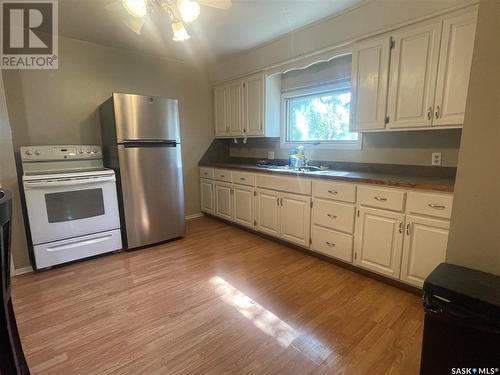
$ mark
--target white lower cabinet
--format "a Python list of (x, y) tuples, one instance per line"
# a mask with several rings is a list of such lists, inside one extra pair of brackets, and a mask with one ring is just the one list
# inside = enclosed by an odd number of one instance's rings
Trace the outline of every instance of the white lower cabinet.
[(291, 194), (281, 194), (280, 202), (281, 210), (280, 219), (281, 233), (281, 237), (286, 240), (302, 246), (309, 247), (310, 228), (311, 198), (303, 196)]
[(214, 182), (210, 180), (201, 179), (200, 185), (201, 197), (201, 211), (211, 214), (214, 214), (215, 210), (215, 197)]
[(216, 205), (215, 214), (216, 215), (227, 220), (232, 220), (233, 215), (232, 214), (232, 208), (233, 204), (232, 195), (232, 187), (230, 184), (226, 184), (216, 183), (215, 188)]
[(310, 197), (293, 194), (288, 194), (262, 189), (258, 189), (256, 199), (256, 229), (264, 233), (282, 238), (288, 241), (302, 246), (309, 247), (310, 229)]
[(401, 280), (418, 287), (422, 287), (425, 279), (436, 266), (445, 260), (449, 230), (449, 222), (443, 220), (431, 219), (419, 216), (407, 215), (401, 273)]
[(313, 225), (311, 229), (311, 249), (329, 256), (351, 263), (352, 261), (353, 236), (317, 226)]
[(256, 229), (261, 232), (275, 236), (280, 236), (280, 207), (279, 203), (280, 193), (273, 191), (259, 189), (257, 191), (255, 208), (256, 210)]
[[(200, 180), (202, 211), (312, 250), (420, 288), (428, 274), (440, 263), (445, 261), (453, 196), (452, 194), (430, 192), (333, 182), (321, 182), (277, 176), (204, 168), (202, 176), (209, 176)], [(286, 189), (297, 193), (282, 192)]]
[(359, 217), (357, 223), (355, 241), (355, 263), (359, 266), (393, 278), (399, 278), (403, 241), (403, 236), (405, 217), (404, 213), (398, 213), (369, 208), (359, 208)]
[(245, 186), (234, 185), (233, 190), (233, 219), (235, 223), (245, 226), (253, 228), (254, 226), (254, 188)]

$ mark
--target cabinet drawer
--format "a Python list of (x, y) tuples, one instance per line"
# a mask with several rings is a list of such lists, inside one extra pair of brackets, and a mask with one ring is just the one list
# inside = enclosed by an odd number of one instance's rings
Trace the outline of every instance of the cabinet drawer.
[(260, 174), (262, 175), (257, 175), (257, 187), (273, 190), (283, 191), (289, 193), (293, 193), (305, 195), (311, 195), (311, 181), (308, 179), (300, 177), (290, 177), (278, 176), (266, 175)]
[(354, 226), (355, 207), (349, 204), (334, 202), (315, 198), (313, 201), (313, 205), (312, 224), (352, 234)]
[(356, 186), (352, 184), (323, 182), (319, 182), (313, 181), (312, 188), (313, 196), (320, 198), (337, 200), (347, 202), (354, 203), (356, 199)]
[(405, 192), (401, 191), (386, 189), (375, 188), (364, 186), (358, 186), (358, 202), (362, 205), (386, 209), (396, 211), (403, 211), (405, 198)]
[(407, 213), (419, 214), (443, 218), (450, 219), (451, 215), (453, 200), (453, 195), (426, 193), (409, 192), (407, 202)]
[(201, 178), (210, 179), (214, 179), (214, 169), (212, 168), (200, 167), (200, 176)]
[(312, 240), (311, 249), (318, 252), (349, 262), (352, 262), (353, 245), (353, 236), (330, 230), (316, 226), (312, 226)]
[(255, 186), (255, 175), (249, 173), (233, 171), (232, 174), (232, 179), (233, 183), (238, 184), (250, 186)]
[(231, 171), (229, 170), (219, 169), (215, 169), (214, 173), (215, 179), (219, 181), (232, 182), (231, 175)]

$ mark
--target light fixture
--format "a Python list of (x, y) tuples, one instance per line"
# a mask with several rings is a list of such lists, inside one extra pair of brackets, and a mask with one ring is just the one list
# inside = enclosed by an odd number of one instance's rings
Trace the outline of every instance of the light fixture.
[(200, 6), (197, 1), (187, 0), (181, 0), (178, 5), (178, 8), (184, 22), (190, 23), (197, 19), (200, 13)]
[(147, 4), (146, 0), (122, 0), (122, 3), (124, 7), (127, 11), (129, 13), (133, 16), (136, 17), (144, 17), (147, 13)]
[(186, 40), (190, 38), (190, 36), (185, 28), (183, 23), (181, 22), (183, 21), (173, 21), (172, 24), (173, 37), (172, 40), (175, 41), (182, 41)]

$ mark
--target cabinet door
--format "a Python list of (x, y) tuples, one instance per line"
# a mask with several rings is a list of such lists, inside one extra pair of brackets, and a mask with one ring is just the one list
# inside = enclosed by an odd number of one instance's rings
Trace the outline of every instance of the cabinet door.
[(436, 94), (433, 125), (442, 126), (459, 125), (463, 124), (472, 58), (475, 36), (476, 23), (477, 21), (475, 13), (458, 16), (444, 21), (437, 81)]
[(395, 46), (392, 52), (388, 105), (388, 128), (410, 128), (431, 126), (432, 122), (438, 63), (442, 22), (425, 26), (408, 29), (394, 36)]
[(227, 92), (227, 87), (217, 87), (214, 89), (215, 117), (215, 132), (216, 136), (225, 136), (229, 135), (229, 128), (227, 116), (228, 111)]
[(220, 184), (218, 182), (215, 186), (216, 205), (216, 209), (215, 214), (227, 220), (232, 220), (233, 215), (232, 214), (232, 189), (231, 185), (225, 184)]
[(401, 276), (402, 280), (421, 288), (425, 279), (432, 270), (439, 264), (445, 261), (449, 229), (449, 222), (447, 221), (430, 219), (417, 216), (408, 215), (405, 234)]
[(215, 212), (215, 201), (214, 182), (209, 180), (201, 179), (200, 192), (201, 190), (201, 211), (212, 214)]
[(385, 129), (385, 124), (387, 97), (389, 62), (390, 37), (379, 39), (362, 42), (357, 44), (353, 53), (352, 70), (352, 91), (350, 129), (352, 131), (358, 131), (380, 129)]
[(264, 99), (264, 74), (256, 74), (244, 80), (243, 85), (243, 131), (246, 135), (253, 136), (264, 136), (264, 130), (263, 126), (264, 116), (264, 108), (265, 104)]
[(310, 229), (310, 223), (311, 201), (310, 197), (306, 197), (292, 194), (282, 194), (280, 199), (281, 213), (281, 237), (286, 240), (302, 246), (309, 247)]
[(233, 200), (234, 213), (233, 218), (235, 223), (253, 228), (254, 226), (254, 189), (252, 188), (242, 186), (234, 185), (233, 190)]
[(232, 84), (228, 87), (228, 95), (229, 99), (228, 112), (230, 135), (232, 136), (243, 135), (243, 126), (242, 122), (243, 118), (242, 103), (243, 103), (242, 96), (242, 83), (239, 81)]
[(358, 266), (362, 267), (393, 278), (399, 278), (403, 240), (403, 234), (405, 215), (381, 210), (366, 208), (359, 208), (359, 216), (356, 230), (355, 243), (355, 261)]
[(275, 236), (280, 236), (280, 211), (279, 200), (280, 196), (279, 193), (272, 191), (259, 189), (257, 192), (256, 201), (256, 229), (261, 232)]

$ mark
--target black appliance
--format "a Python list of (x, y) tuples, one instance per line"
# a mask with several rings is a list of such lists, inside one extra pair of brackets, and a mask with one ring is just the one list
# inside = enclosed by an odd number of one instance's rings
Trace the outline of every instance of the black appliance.
[(8, 192), (0, 190), (0, 264), (1, 268), (0, 287), (1, 294), (0, 313), (0, 375), (20, 374), (25, 375), (30, 373), (24, 356), (15, 318), (11, 297), (10, 282), (11, 234), (11, 222), (12, 212), (11, 199)]
[(500, 374), (500, 277), (490, 274), (442, 262), (425, 280), (423, 288), (424, 295), (423, 300), (425, 315), (420, 374), (424, 375), (445, 374)]

